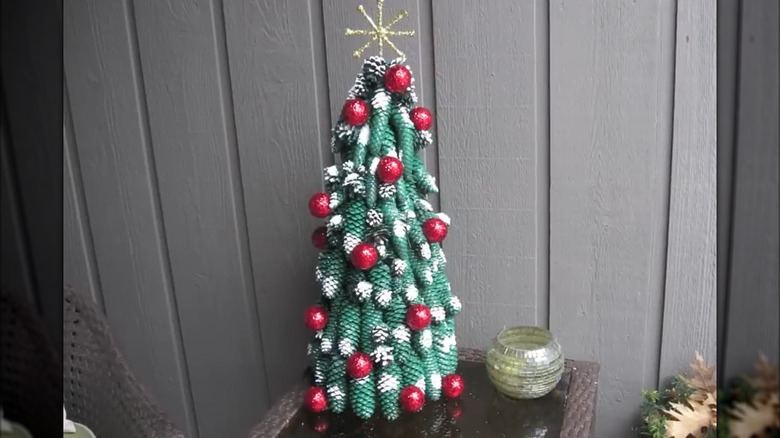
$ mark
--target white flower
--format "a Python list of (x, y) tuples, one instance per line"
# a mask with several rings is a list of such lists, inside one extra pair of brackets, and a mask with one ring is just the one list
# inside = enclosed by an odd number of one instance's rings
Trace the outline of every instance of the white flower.
[(413, 219), (417, 217), (415, 212), (411, 210), (410, 210), (406, 212), (406, 217), (409, 219)]
[(425, 392), (425, 388), (426, 388), (424, 377), (422, 377), (413, 385), (416, 386), (422, 391)]

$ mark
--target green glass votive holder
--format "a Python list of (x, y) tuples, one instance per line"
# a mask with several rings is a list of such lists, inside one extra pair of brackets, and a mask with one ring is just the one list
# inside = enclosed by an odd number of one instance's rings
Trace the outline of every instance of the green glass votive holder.
[(564, 358), (561, 347), (551, 332), (538, 327), (524, 326), (519, 326), (502, 330), (494, 339), (486, 355), (486, 367), (489, 378), (495, 387), (506, 396), (516, 399), (533, 399), (541, 397), (552, 391), (560, 381), (564, 367)]

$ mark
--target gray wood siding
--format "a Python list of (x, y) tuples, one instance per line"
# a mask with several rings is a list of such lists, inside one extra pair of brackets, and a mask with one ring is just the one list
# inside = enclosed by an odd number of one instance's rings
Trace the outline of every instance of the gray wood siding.
[(723, 373), (728, 376), (752, 371), (758, 351), (762, 351), (776, 364), (780, 358), (779, 340), (780, 288), (779, 273), (780, 255), (780, 156), (780, 60), (777, 55), (780, 51), (780, 3), (772, 0), (741, 1), (737, 10), (741, 23), (724, 46), (733, 48), (738, 67), (733, 84), (735, 107), (728, 137), (723, 138), (719, 151), (731, 151), (732, 183), (729, 202), (731, 207), (729, 261), (725, 275), (727, 314), (721, 315), (724, 328), (722, 339), (724, 354)]
[(550, 120), (551, 124), (550, 193), (550, 324), (570, 357), (594, 359), (602, 363), (598, 402), (600, 417), (596, 424), (596, 436), (623, 436), (636, 421), (635, 415), (641, 402), (640, 388), (656, 387), (658, 376), (670, 184), (674, 80), (675, 2), (615, 2), (599, 0), (550, 6)]
[[(386, 17), (405, 7), (411, 14), (396, 27), (416, 30), (416, 37), (397, 39), (413, 70), (421, 102), (435, 113), (435, 141), (424, 157), (442, 192), (432, 201), (453, 218), (446, 247), (453, 290), (465, 304), (456, 329), (461, 346), (484, 348), (501, 328), (522, 323), (550, 327), (558, 336), (568, 357), (598, 361), (602, 367), (596, 437), (628, 436), (637, 419), (641, 391), (684, 369), (697, 349), (714, 362), (716, 306), (715, 173), (716, 140), (715, 107), (715, 1), (546, 1), (388, 0)], [(135, 373), (191, 437), (244, 437), (270, 404), (302, 374), (308, 333), (301, 323), (301, 313), (318, 295), (313, 273), (317, 254), (308, 239), (319, 222), (307, 214), (306, 201), (322, 187), (321, 169), (335, 161), (329, 147), (330, 130), (362, 61), (350, 57), (362, 39), (342, 36), (344, 27), (363, 28), (367, 23), (355, 9), (361, 3), (373, 12), (372, 0), (245, 1), (241, 0), (89, 0), (64, 2), (66, 102), (64, 171), (65, 279), (102, 306)], [(777, 182), (777, 168), (767, 164), (766, 173), (752, 172), (753, 184)], [(754, 281), (754, 265), (736, 266), (731, 282)], [(733, 217), (734, 229), (755, 240), (755, 224)], [(733, 176), (738, 183), (752, 170), (744, 159)], [(778, 46), (776, 33), (755, 39)], [(763, 200), (740, 200), (738, 188), (732, 205)]]

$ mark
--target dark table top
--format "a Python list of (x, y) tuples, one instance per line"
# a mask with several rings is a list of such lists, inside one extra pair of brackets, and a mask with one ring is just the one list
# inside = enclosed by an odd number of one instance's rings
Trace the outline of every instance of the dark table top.
[(535, 400), (512, 400), (498, 392), (488, 379), (482, 353), (476, 350), (462, 350), (458, 371), (464, 378), (466, 389), (459, 399), (451, 400), (428, 401), (420, 413), (404, 413), (396, 421), (388, 422), (378, 415), (364, 421), (350, 413), (336, 414), (326, 412), (319, 414), (310, 413), (301, 407), (302, 393), (306, 386), (304, 382), (287, 395), (266, 415), (266, 419), (253, 430), (251, 437), (286, 438), (328, 438), (369, 437), (373, 438), (460, 437), (582, 438), (591, 436), (595, 406), (598, 364), (568, 360), (561, 381), (550, 394)]

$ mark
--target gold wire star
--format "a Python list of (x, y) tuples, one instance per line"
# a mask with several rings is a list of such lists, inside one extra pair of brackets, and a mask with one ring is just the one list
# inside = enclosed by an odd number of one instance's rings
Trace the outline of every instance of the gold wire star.
[(383, 46), (385, 43), (389, 46), (400, 56), (404, 56), (403, 52), (401, 52), (389, 38), (391, 36), (414, 36), (415, 30), (403, 31), (397, 31), (391, 30), (392, 26), (402, 19), (408, 16), (408, 12), (404, 9), (387, 25), (383, 25), (383, 5), (385, 0), (377, 0), (378, 8), (376, 22), (367, 14), (363, 5), (358, 6), (357, 10), (367, 19), (373, 29), (367, 30), (355, 30), (347, 28), (345, 32), (345, 36), (353, 36), (358, 35), (371, 37), (368, 42), (353, 53), (354, 57), (359, 58), (365, 50), (369, 48), (373, 42), (377, 42), (379, 50), (379, 55), (383, 57)]

